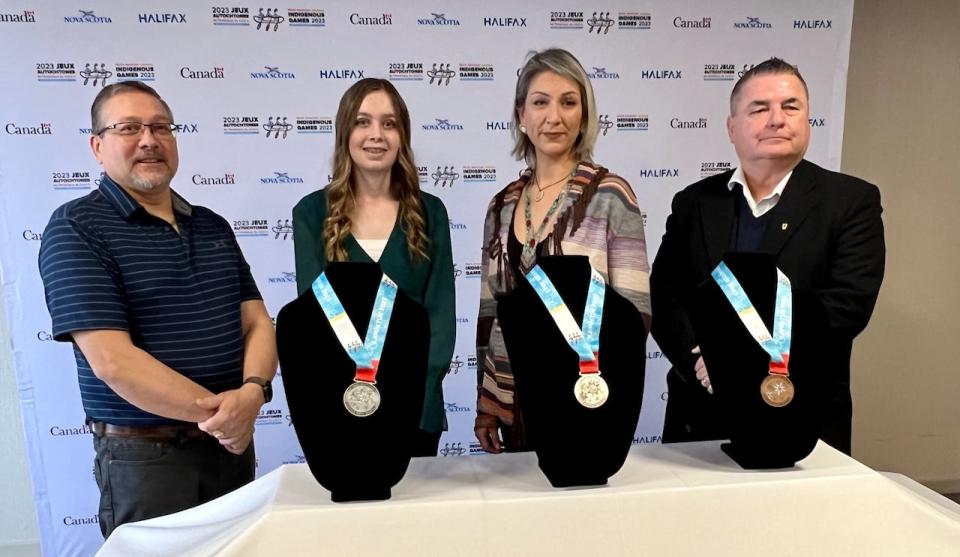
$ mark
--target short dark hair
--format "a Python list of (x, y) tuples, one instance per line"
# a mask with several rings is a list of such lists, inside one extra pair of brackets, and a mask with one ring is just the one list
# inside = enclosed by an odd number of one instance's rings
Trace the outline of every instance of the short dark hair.
[(112, 84), (102, 88), (93, 101), (91, 108), (91, 115), (92, 133), (96, 134), (104, 125), (101, 118), (101, 114), (104, 104), (111, 98), (120, 94), (137, 92), (149, 95), (157, 99), (161, 104), (169, 116), (172, 124), (173, 118), (172, 112), (169, 106), (153, 88), (140, 81), (124, 81), (118, 83)]
[(730, 95), (730, 110), (731, 116), (735, 111), (735, 104), (736, 98), (742, 88), (747, 82), (755, 77), (763, 75), (790, 74), (794, 76), (800, 81), (809, 100), (809, 91), (806, 83), (796, 66), (789, 63), (782, 59), (773, 57), (756, 65), (744, 73), (736, 83)]

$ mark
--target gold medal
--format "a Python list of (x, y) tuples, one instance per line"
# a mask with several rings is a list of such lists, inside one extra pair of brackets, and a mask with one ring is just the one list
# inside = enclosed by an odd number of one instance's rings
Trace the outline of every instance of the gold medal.
[(581, 405), (587, 408), (597, 408), (603, 405), (607, 400), (609, 396), (609, 389), (605, 380), (601, 377), (599, 373), (592, 373), (588, 374), (581, 374), (574, 387), (574, 396)]
[(773, 374), (769, 374), (763, 381), (760, 388), (762, 399), (769, 405), (775, 407), (783, 407), (791, 403), (794, 397), (795, 389), (791, 380), (786, 375)]
[(343, 397), (343, 402), (346, 409), (349, 413), (357, 417), (365, 417), (371, 415), (379, 408), (381, 400), (381, 396), (375, 384), (365, 381), (356, 381), (345, 390)]

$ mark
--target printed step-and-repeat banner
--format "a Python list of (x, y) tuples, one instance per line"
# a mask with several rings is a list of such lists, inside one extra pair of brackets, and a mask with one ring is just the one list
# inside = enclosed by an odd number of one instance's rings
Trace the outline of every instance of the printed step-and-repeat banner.
[[(183, 0), (155, 3), (86, 0), (80, 3), (6, 0), (0, 8), (0, 92), (0, 249), (3, 293), (10, 327), (44, 555), (91, 555), (100, 544), (91, 437), (84, 423), (71, 347), (53, 341), (36, 262), (41, 234), (53, 209), (96, 188), (101, 171), (89, 150), (89, 106), (100, 87), (123, 80), (143, 80), (156, 88), (173, 109), (179, 128), (180, 168), (172, 187), (192, 203), (211, 207), (232, 224), (272, 315), (296, 296), (290, 208), (304, 195), (327, 184), (331, 170), (334, 118), (340, 95), (358, 78), (375, 76), (393, 80), (411, 109), (415, 153), (423, 190), (438, 195), (448, 207), (455, 262), (458, 333), (455, 356), (444, 385), (449, 429), (440, 442), (443, 457), (480, 454), (472, 432), (476, 400), (475, 335), (482, 222), (489, 199), (524, 168), (510, 156), (512, 100), (517, 73), (528, 51), (559, 45), (573, 52), (589, 72), (596, 94), (601, 131), (594, 159), (630, 181), (644, 210), (650, 260), (658, 248), (672, 195), (685, 185), (737, 165), (725, 131), (729, 94), (736, 79), (753, 64), (775, 55), (799, 65), (811, 92), (812, 145), (807, 157), (829, 168), (839, 168), (853, 0), (735, 0), (721, 4), (706, 0), (407, 2), (333, 0), (263, 4)], [(278, 376), (275, 400), (263, 408), (255, 432), (260, 475), (286, 463), (303, 462)], [(667, 363), (652, 340), (646, 347), (647, 383), (635, 443), (658, 443), (665, 401)]]

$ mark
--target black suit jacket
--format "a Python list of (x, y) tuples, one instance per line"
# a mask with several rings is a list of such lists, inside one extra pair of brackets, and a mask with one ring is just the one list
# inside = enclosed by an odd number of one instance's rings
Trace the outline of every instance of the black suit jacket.
[[(853, 338), (865, 328), (873, 311), (883, 276), (885, 251), (879, 189), (860, 179), (824, 169), (803, 159), (795, 168), (775, 209), (758, 250), (775, 255), (778, 266), (791, 280), (794, 289), (812, 292), (821, 304), (830, 330), (831, 374), (831, 398), (839, 397), (849, 403), (849, 361)], [(736, 221), (735, 212), (737, 189), (730, 191), (727, 185), (733, 171), (729, 171), (700, 181), (682, 190), (674, 197), (663, 240), (654, 262), (651, 277), (653, 320), (651, 333), (673, 366), (670, 372), (686, 383), (695, 383), (693, 366), (696, 358), (690, 351), (697, 343), (687, 310), (694, 289), (704, 281), (710, 280), (710, 273), (729, 249)]]

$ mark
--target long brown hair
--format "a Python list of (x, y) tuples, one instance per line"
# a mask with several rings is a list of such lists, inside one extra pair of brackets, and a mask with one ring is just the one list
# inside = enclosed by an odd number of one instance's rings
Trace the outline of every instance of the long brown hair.
[(353, 164), (349, 150), (349, 141), (362, 101), (371, 93), (382, 90), (389, 96), (396, 114), (400, 141), (397, 158), (391, 170), (391, 191), (399, 201), (399, 219), (405, 231), (408, 249), (414, 259), (428, 259), (427, 248), (429, 241), (426, 232), (426, 224), (419, 186), (419, 178), (410, 141), (410, 117), (406, 104), (392, 83), (383, 79), (367, 78), (354, 83), (342, 96), (336, 116), (335, 150), (333, 160), (333, 179), (326, 189), (327, 213), (323, 228), (324, 251), (328, 261), (344, 261), (348, 256), (343, 242), (351, 229), (350, 211), (355, 207), (355, 195), (353, 181)]

